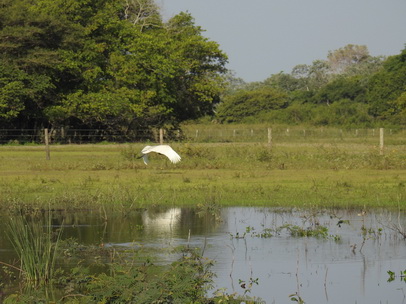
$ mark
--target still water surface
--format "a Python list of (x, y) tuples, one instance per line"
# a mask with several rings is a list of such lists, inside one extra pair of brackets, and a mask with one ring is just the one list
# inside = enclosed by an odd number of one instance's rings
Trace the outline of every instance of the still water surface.
[[(83, 244), (101, 244), (118, 248), (138, 246), (162, 248), (162, 260), (171, 258), (165, 254), (167, 248), (182, 245), (187, 245), (202, 248), (204, 256), (216, 261), (212, 270), (218, 275), (215, 281), (216, 288), (226, 288), (228, 293), (248, 294), (262, 299), (267, 303), (291, 303), (289, 295), (297, 293), (306, 303), (406, 303), (406, 283), (400, 276), (400, 271), (406, 270), (406, 243), (401, 234), (392, 228), (406, 228), (406, 215), (381, 211), (369, 212), (363, 215), (347, 211), (328, 211), (323, 213), (303, 210), (293, 211), (285, 211), (266, 208), (220, 208), (218, 215), (199, 214), (196, 209), (184, 208), (157, 209), (126, 214), (108, 214), (86, 211), (79, 214), (63, 214), (64, 238), (73, 237)], [(296, 225), (303, 228), (327, 227), (328, 237), (294, 237), (285, 229), (274, 232), (284, 225)], [(11, 251), (7, 238), (2, 234), (0, 238), (0, 260), (10, 260), (9, 255)], [(396, 279), (389, 283), (388, 270), (396, 272)], [(266, 229), (272, 229), (272, 236), (258, 237)], [(61, 223), (56, 216), (54, 223), (56, 227)], [(251, 288), (247, 287), (250, 280), (255, 281)], [(245, 290), (241, 285), (241, 281), (246, 281)]]

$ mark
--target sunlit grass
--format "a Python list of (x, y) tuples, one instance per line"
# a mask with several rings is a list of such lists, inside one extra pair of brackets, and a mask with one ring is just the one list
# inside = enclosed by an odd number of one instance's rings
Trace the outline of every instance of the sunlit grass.
[(92, 208), (101, 206), (118, 208), (124, 206), (144, 207), (154, 205), (187, 205), (204, 204), (235, 205), (302, 206), (362, 207), (366, 205), (372, 207), (397, 207), (406, 201), (406, 145), (386, 146), (384, 155), (380, 155), (378, 146), (362, 143), (315, 143), (287, 142), (275, 143), (271, 149), (264, 143), (173, 143), (173, 147), (182, 157), (182, 161), (175, 166), (162, 156), (152, 154), (150, 163), (147, 167), (136, 155), (142, 148), (144, 144), (96, 145), (51, 145), (51, 160), (45, 160), (45, 149), (41, 146), (0, 146), (0, 186), (2, 190), (1, 205), (6, 208), (20, 208), (24, 206), (49, 206), (68, 208)]

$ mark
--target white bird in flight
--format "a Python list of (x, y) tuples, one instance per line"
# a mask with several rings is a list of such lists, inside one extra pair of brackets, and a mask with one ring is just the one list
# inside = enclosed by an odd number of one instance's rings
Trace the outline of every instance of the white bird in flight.
[(178, 163), (181, 159), (181, 157), (168, 145), (159, 145), (155, 146), (146, 146), (141, 150), (143, 160), (146, 165), (148, 164), (148, 153), (153, 152), (164, 155), (173, 163)]

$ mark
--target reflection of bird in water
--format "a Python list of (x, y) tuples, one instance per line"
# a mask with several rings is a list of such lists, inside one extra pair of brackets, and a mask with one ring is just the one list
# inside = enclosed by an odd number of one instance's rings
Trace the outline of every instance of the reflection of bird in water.
[(356, 214), (359, 216), (365, 216), (366, 215), (366, 211), (364, 210), (361, 211), (363, 212)]
[(147, 165), (148, 163), (148, 153), (153, 152), (163, 155), (165, 155), (172, 163), (176, 163), (180, 161), (181, 157), (168, 145), (159, 145), (155, 146), (146, 146), (141, 150), (142, 155), (140, 158), (142, 157), (145, 164)]
[(180, 224), (181, 212), (181, 208), (171, 208), (164, 212), (155, 213), (150, 211), (143, 214), (143, 225), (149, 230), (164, 232), (168, 232), (172, 230), (172, 229)]

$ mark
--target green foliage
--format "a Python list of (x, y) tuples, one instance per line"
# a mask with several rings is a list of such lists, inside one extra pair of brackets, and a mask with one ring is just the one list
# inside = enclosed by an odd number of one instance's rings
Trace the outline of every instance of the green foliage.
[(22, 94), (22, 91), (24, 87), (22, 82), (18, 81), (14, 81), (6, 84), (0, 88), (0, 117), (6, 119), (14, 118), (24, 109), (24, 105), (22, 104), (20, 99)]
[(247, 227), (246, 233), (244, 233), (244, 238), (247, 232), (253, 237), (262, 238), (272, 238), (275, 234), (279, 234), (283, 231), (286, 230), (291, 236), (296, 237), (312, 237), (326, 239), (330, 237), (337, 240), (339, 239), (339, 236), (330, 236), (328, 233), (328, 228), (324, 226), (318, 225), (312, 225), (307, 227), (295, 225), (287, 223), (281, 226), (274, 228), (265, 228), (259, 232), (255, 231), (255, 229), (251, 227)]
[(116, 132), (145, 127), (176, 124), (184, 120), (212, 113), (213, 104), (218, 101), (223, 81), (221, 75), (225, 71), (226, 55), (219, 49), (219, 45), (202, 36), (202, 29), (194, 24), (191, 14), (182, 13), (174, 17), (165, 25), (161, 19), (157, 5), (151, 0), (130, 1), (96, 0), (84, 1), (44, 0), (38, 1), (20, 0), (4, 2), (0, 9), (0, 126), (12, 123), (12, 127), (21, 128), (68, 126), (79, 128), (98, 128)]
[(402, 125), (406, 125), (406, 92), (403, 92), (397, 99), (388, 102), (389, 108), (388, 112), (387, 113), (391, 115), (391, 120)]
[[(225, 296), (224, 294), (219, 294), (212, 298), (207, 298), (207, 292), (212, 286), (212, 281), (214, 274), (210, 269), (214, 261), (202, 257), (198, 249), (183, 247), (174, 251), (181, 256), (169, 265), (162, 265), (154, 264), (151, 257), (140, 256), (140, 251), (122, 252), (115, 252), (114, 256), (120, 256), (109, 263), (108, 270), (91, 274), (87, 267), (73, 267), (69, 272), (61, 271), (54, 282), (60, 291), (57, 296), (52, 297), (52, 303), (143, 303), (147, 304), (154, 303), (193, 303), (197, 304), (220, 303)], [(39, 289), (20, 294), (16, 293), (7, 297), (4, 303), (49, 303), (50, 295)], [(246, 298), (242, 296), (234, 295), (228, 297), (231, 303), (238, 303), (245, 302)], [(84, 254), (86, 248), (81, 248), (76, 253), (69, 249), (74, 254)], [(102, 253), (89, 252), (92, 256)], [(126, 253), (133, 258), (126, 257)], [(255, 280), (253, 283), (259, 284)]]
[(400, 280), (404, 282), (406, 282), (406, 270), (400, 271), (399, 276), (396, 275), (396, 273), (390, 270), (387, 271), (387, 272), (389, 276), (388, 280), (386, 281), (388, 282), (392, 282), (397, 278), (395, 277), (399, 277)]
[(325, 104), (315, 105), (309, 103), (301, 104), (294, 103), (286, 108), (282, 109), (259, 113), (258, 115), (252, 117), (253, 122), (257, 121), (265, 123), (268, 122), (292, 125), (309, 124), (317, 126), (364, 127), (370, 127), (374, 125), (374, 120), (368, 111), (368, 105), (352, 101), (348, 99), (341, 99), (329, 105)]
[(351, 126), (370, 126), (372, 123), (372, 117), (368, 113), (368, 109), (366, 105), (361, 103), (357, 103), (352, 101), (348, 99), (343, 99), (338, 101), (337, 101), (330, 106), (321, 106), (312, 109), (313, 116), (312, 119), (312, 123), (315, 125), (328, 125)]
[(314, 116), (313, 113), (318, 107), (310, 104), (301, 104), (295, 103), (284, 109), (274, 110), (260, 113), (256, 116), (256, 120), (263, 122), (282, 123), (286, 123), (292, 125), (297, 125), (306, 123), (311, 122)]
[(271, 87), (277, 89), (281, 89), (286, 92), (289, 93), (302, 89), (306, 89), (306, 84), (304, 79), (295, 77), (293, 75), (280, 72), (279, 74), (275, 74), (270, 76), (270, 77), (263, 81), (262, 85)]
[(280, 90), (271, 88), (264, 87), (253, 91), (240, 91), (235, 94), (228, 97), (217, 109), (217, 115), (221, 122), (238, 122), (248, 116), (253, 116), (267, 110), (278, 109), (286, 107), (287, 103), (287, 95)]
[(370, 78), (367, 97), (369, 102), (371, 105), (370, 111), (373, 116), (383, 119), (386, 119), (403, 117), (403, 115), (399, 115), (399, 113), (404, 113), (405, 106), (401, 96), (406, 90), (406, 47), (401, 53), (401, 54), (389, 57), (385, 62), (382, 69)]
[(285, 229), (289, 232), (291, 236), (298, 237), (310, 237), (323, 238), (327, 238), (329, 237), (328, 232), (328, 228), (324, 226), (319, 225), (307, 227), (302, 227), (297, 225), (287, 224), (280, 227), (278, 227), (277, 231), (280, 231)]
[[(0, 198), (0, 208), (7, 210), (21, 210), (52, 207), (68, 209), (110, 207), (125, 211), (127, 207), (135, 208), (156, 204), (196, 205), (215, 202), (219, 205), (231, 205), (248, 204), (278, 206), (294, 206), (313, 203), (329, 206), (333, 204), (340, 206), (364, 206), (397, 207), (399, 202), (403, 202), (406, 194), (404, 185), (406, 164), (405, 145), (405, 131), (385, 130), (385, 145), (384, 156), (379, 153), (379, 130), (354, 130), (323, 128), (312, 128), (276, 126), (272, 129), (273, 143), (271, 150), (267, 144), (267, 127), (251, 125), (244, 135), (241, 131), (242, 125), (222, 126), (223, 137), (218, 136), (219, 125), (209, 126), (191, 126), (192, 136), (188, 143), (178, 143), (171, 145), (182, 157), (182, 161), (174, 166), (159, 156), (146, 167), (142, 161), (134, 158), (145, 144), (134, 144), (128, 147), (121, 145), (55, 145), (51, 147), (51, 161), (46, 161), (43, 146), (2, 146), (0, 168), (3, 175), (0, 184), (2, 191)], [(205, 134), (212, 134), (210, 143), (200, 143), (207, 140)], [(200, 129), (199, 136), (193, 144), (196, 128)], [(233, 138), (233, 128), (242, 135)], [(217, 143), (224, 137), (228, 143)]]
[(365, 98), (365, 88), (361, 85), (362, 78), (358, 76), (351, 77), (340, 77), (330, 82), (318, 91), (316, 95), (313, 97), (314, 103), (324, 103), (328, 104), (344, 99), (348, 99), (353, 101), (364, 102)]
[[(406, 76), (404, 66), (406, 49), (399, 55), (390, 57), (386, 60), (382, 57), (374, 57), (370, 56), (366, 46), (348, 45), (337, 50), (329, 52), (327, 60), (316, 60), (310, 65), (296, 65), (290, 74), (280, 73), (271, 76), (263, 82), (256, 82), (238, 86), (239, 90), (228, 90), (217, 110), (216, 119), (221, 122), (234, 122), (300, 124), (343, 126), (351, 127), (372, 126), (382, 126), (382, 121), (391, 125), (401, 125), (405, 118), (405, 104), (402, 95), (405, 91), (405, 82)], [(266, 101), (259, 92), (270, 89), (279, 90), (286, 94), (284, 104), (277, 105), (271, 100)]]
[(257, 149), (256, 148), (257, 153), (257, 157), (256, 157), (258, 161), (263, 162), (271, 162), (273, 157), (271, 149), (267, 147), (262, 147)]
[(305, 302), (302, 297), (297, 294), (299, 293), (295, 293), (290, 295), (289, 296), (289, 297), (292, 302), (296, 302), (300, 304), (305, 304)]

